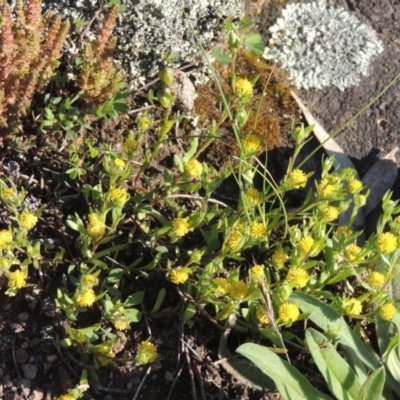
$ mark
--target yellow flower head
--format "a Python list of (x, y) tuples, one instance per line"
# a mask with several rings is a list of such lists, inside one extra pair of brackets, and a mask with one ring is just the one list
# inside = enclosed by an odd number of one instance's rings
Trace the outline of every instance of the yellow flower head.
[(254, 206), (261, 202), (261, 195), (259, 191), (253, 188), (250, 188), (245, 192), (248, 203), (252, 206)]
[(308, 179), (304, 172), (299, 169), (294, 169), (289, 175), (289, 181), (292, 187), (292, 188), (296, 189), (301, 187), (305, 187)]
[(123, 169), (125, 166), (125, 161), (120, 158), (115, 158), (114, 160), (114, 164), (115, 168), (119, 169)]
[(117, 316), (119, 317), (115, 318), (114, 322), (113, 322), (116, 329), (122, 331), (128, 329), (130, 326), (130, 322), (126, 316)]
[(256, 318), (259, 323), (263, 325), (266, 325), (270, 323), (266, 310), (264, 306), (261, 305), (257, 307), (256, 312)]
[(110, 191), (110, 200), (120, 206), (124, 205), (129, 199), (131, 197), (125, 188), (116, 188)]
[(263, 265), (254, 265), (250, 270), (250, 274), (251, 278), (257, 281), (263, 280), (265, 278), (264, 267)]
[(89, 222), (87, 226), (87, 231), (89, 235), (93, 238), (101, 238), (106, 232), (106, 225), (101, 221), (99, 219), (97, 215), (93, 213), (92, 213), (88, 215)]
[(358, 256), (361, 251), (361, 248), (354, 244), (353, 244), (349, 246), (348, 246), (345, 252), (345, 256), (349, 261), (353, 261), (357, 259)]
[(337, 208), (332, 206), (328, 206), (322, 210), (323, 217), (327, 222), (331, 222), (337, 219), (339, 215), (339, 212)]
[(85, 275), (83, 281), (86, 286), (92, 287), (97, 285), (98, 281), (98, 280), (95, 275), (89, 274), (87, 275)]
[(149, 342), (142, 342), (138, 347), (137, 354), (135, 357), (135, 363), (138, 367), (138, 365), (142, 365), (150, 363), (153, 363), (158, 357), (157, 348), (153, 343)]
[(124, 149), (125, 152), (130, 156), (132, 156), (135, 151), (136, 151), (138, 146), (138, 142), (134, 139), (126, 139), (123, 145)]
[(379, 272), (374, 271), (368, 274), (367, 283), (374, 289), (380, 289), (383, 285), (386, 279), (385, 275)]
[(305, 254), (308, 254), (311, 250), (314, 243), (314, 239), (310, 236), (305, 236), (307, 237), (302, 238), (298, 244), (298, 247), (301, 252)]
[(243, 237), (239, 232), (233, 232), (229, 237), (227, 242), (230, 248), (231, 249), (233, 250), (237, 248), (241, 241)]
[(171, 272), (169, 276), (172, 283), (176, 284), (176, 285), (184, 283), (188, 280), (190, 272), (191, 271), (187, 268), (178, 267), (171, 271)]
[(185, 171), (189, 177), (193, 178), (197, 178), (201, 176), (203, 171), (203, 167), (201, 163), (196, 159), (192, 159), (188, 161), (185, 166)]
[(251, 97), (253, 93), (253, 86), (251, 82), (249, 80), (245, 79), (237, 79), (235, 83), (235, 93), (240, 97)]
[(281, 265), (285, 263), (288, 259), (288, 256), (285, 251), (282, 247), (280, 247), (273, 253), (272, 258), (272, 260), (274, 264)]
[(250, 234), (253, 238), (257, 239), (262, 238), (265, 236), (266, 232), (266, 228), (264, 224), (260, 222), (253, 222), (250, 229)]
[(340, 238), (344, 236), (348, 238), (352, 236), (353, 235), (353, 231), (351, 230), (346, 226), (338, 226), (337, 231), (336, 229), (336, 234), (338, 238)]
[(38, 218), (34, 213), (26, 209), (20, 214), (20, 224), (21, 228), (28, 230), (30, 230), (37, 224)]
[(343, 311), (348, 315), (360, 315), (362, 311), (362, 305), (360, 301), (354, 298), (349, 298), (351, 299), (346, 300), (343, 305)]
[(362, 182), (356, 179), (350, 179), (348, 182), (348, 189), (349, 193), (353, 194), (359, 191), (362, 187)]
[(248, 290), (248, 288), (245, 282), (241, 281), (234, 281), (236, 282), (232, 282), (229, 288), (229, 293), (233, 298), (241, 300), (242, 299), (246, 297)]
[(300, 314), (299, 308), (296, 304), (287, 302), (286, 302), (279, 306), (278, 311), (278, 315), (280, 320), (285, 324), (290, 324), (296, 321), (298, 318)]
[(310, 278), (310, 277), (306, 271), (301, 268), (295, 267), (297, 268), (292, 268), (289, 272), (287, 276), (287, 281), (295, 288), (301, 289), (302, 288), (306, 286)]
[(335, 190), (335, 186), (329, 183), (330, 182), (326, 179), (323, 179), (318, 186), (318, 190), (320, 194), (321, 197), (325, 199), (328, 198), (329, 198), (333, 195), (334, 195)]
[(99, 345), (95, 346), (95, 348), (96, 352), (101, 354), (96, 354), (96, 359), (101, 366), (107, 366), (111, 361), (111, 359), (115, 357), (115, 355), (113, 351), (108, 345), (104, 344), (105, 345)]
[(224, 295), (228, 293), (230, 285), (227, 279), (218, 277), (214, 279), (214, 285), (218, 286), (217, 287), (214, 292), (215, 296), (219, 297)]
[(249, 134), (244, 137), (242, 141), (243, 147), (246, 153), (252, 153), (257, 152), (260, 148), (260, 137), (256, 135), (252, 134)]
[(68, 394), (64, 394), (58, 397), (58, 400), (77, 400), (76, 396), (66, 393)]
[(7, 188), (2, 191), (2, 197), (6, 199), (9, 198), (13, 197), (15, 193), (14, 191), (15, 190), (11, 188)]
[(175, 236), (182, 237), (186, 235), (189, 231), (190, 226), (187, 220), (187, 218), (183, 218), (180, 217), (176, 218), (172, 221), (172, 232)]
[(0, 250), (2, 250), (8, 245), (6, 244), (12, 243), (13, 239), (12, 234), (9, 230), (0, 230)]
[(95, 301), (95, 293), (93, 289), (89, 288), (85, 289), (85, 290), (78, 294), (77, 299), (77, 304), (81, 307), (89, 307), (93, 305)]
[(11, 272), (8, 275), (8, 286), (11, 288), (15, 288), (19, 289), (23, 288), (27, 286), (26, 282), (27, 276), (24, 272), (20, 270), (15, 270), (17, 271)]
[(367, 198), (365, 195), (361, 194), (357, 194), (354, 198), (354, 200), (356, 204), (358, 207), (362, 207), (365, 206)]
[(153, 124), (153, 120), (147, 116), (142, 116), (140, 119), (138, 126), (140, 130), (146, 130), (151, 128)]
[(385, 232), (387, 233), (382, 233), (378, 235), (377, 240), (377, 246), (378, 250), (382, 253), (389, 253), (394, 251), (397, 247), (397, 241), (396, 236), (389, 232)]
[(391, 302), (380, 307), (379, 312), (380, 317), (385, 320), (390, 321), (392, 320), (394, 316), (397, 312), (397, 310), (393, 303)]

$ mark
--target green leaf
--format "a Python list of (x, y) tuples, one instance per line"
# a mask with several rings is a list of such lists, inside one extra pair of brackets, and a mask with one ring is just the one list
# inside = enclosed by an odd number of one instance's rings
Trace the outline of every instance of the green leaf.
[(324, 377), (329, 388), (337, 399), (350, 400), (357, 400), (361, 389), (361, 385), (355, 373), (344, 359), (339, 354), (329, 340), (321, 333), (310, 327), (306, 332), (306, 340), (308, 347), (319, 370)]
[(316, 390), (306, 378), (294, 367), (266, 348), (252, 343), (247, 343), (240, 346), (236, 351), (238, 353), (252, 361), (263, 373), (274, 381), (280, 394), (284, 399), (291, 400), (303, 400), (310, 399), (314, 400), (325, 399), (330, 399), (329, 397)]
[(380, 368), (373, 372), (364, 384), (360, 393), (359, 392), (358, 400), (374, 400), (381, 399), (382, 394), (385, 383), (385, 371), (383, 367)]
[(111, 270), (107, 279), (107, 283), (115, 283), (120, 282), (123, 276), (124, 270), (121, 268), (116, 268), (112, 270)]
[(183, 157), (183, 163), (185, 164), (194, 156), (196, 152), (198, 147), (199, 137), (194, 137), (196, 138), (193, 138), (189, 146), (189, 148), (188, 150)]
[(144, 291), (140, 291), (128, 296), (124, 303), (125, 306), (134, 306), (142, 303), (144, 295)]
[(252, 33), (247, 36), (245, 41), (246, 45), (249, 44), (256, 44), (261, 43), (262, 39), (260, 34), (256, 33)]
[(128, 112), (129, 111), (129, 107), (124, 103), (120, 102), (114, 102), (114, 110), (118, 111), (116, 112), (124, 113), (124, 114)]

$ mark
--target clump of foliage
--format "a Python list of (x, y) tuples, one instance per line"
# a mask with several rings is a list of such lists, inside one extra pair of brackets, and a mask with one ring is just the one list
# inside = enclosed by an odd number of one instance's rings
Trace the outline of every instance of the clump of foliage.
[(49, 13), (43, 16), (41, 10), (41, 0), (29, 0), (24, 4), (22, 0), (17, 0), (15, 6), (16, 19), (14, 20), (9, 4), (6, 0), (1, 0), (0, 5), (1, 18), (0, 23), (0, 127), (12, 129), (16, 129), (19, 118), (25, 114), (31, 103), (34, 94), (41, 91), (55, 74), (55, 70), (59, 65), (62, 47), (69, 29), (69, 22), (61, 22), (61, 16), (54, 17)]

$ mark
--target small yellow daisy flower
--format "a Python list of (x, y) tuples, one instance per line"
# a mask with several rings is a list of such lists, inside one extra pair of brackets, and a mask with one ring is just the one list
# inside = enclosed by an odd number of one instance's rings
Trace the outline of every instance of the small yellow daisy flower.
[(85, 290), (78, 294), (77, 299), (77, 304), (82, 307), (89, 307), (93, 305), (95, 301), (95, 293), (93, 289), (89, 288), (85, 289)]
[(326, 179), (323, 179), (318, 186), (318, 190), (320, 194), (321, 197), (325, 199), (331, 197), (335, 192), (335, 186), (329, 183), (330, 182)]
[(235, 83), (235, 93), (240, 97), (251, 97), (253, 93), (253, 86), (251, 82), (249, 80), (245, 79), (237, 79)]
[(379, 310), (379, 314), (382, 319), (389, 321), (391, 321), (396, 313), (398, 312), (394, 304), (392, 303), (388, 303), (388, 304), (381, 306)]
[(151, 128), (153, 124), (153, 120), (150, 118), (146, 116), (142, 116), (140, 119), (138, 126), (140, 130), (146, 130)]
[(257, 307), (256, 312), (256, 318), (259, 323), (263, 325), (266, 325), (270, 323), (266, 310), (264, 306), (261, 305)]
[(20, 214), (20, 217), (19, 219), (21, 228), (28, 230), (30, 230), (37, 224), (38, 218), (34, 213), (26, 209)]
[(314, 239), (310, 236), (305, 236), (307, 237), (302, 238), (298, 244), (298, 247), (301, 252), (305, 254), (308, 254), (311, 250), (314, 243)]
[(248, 288), (245, 282), (241, 281), (236, 281), (232, 283), (231, 284), (229, 288), (229, 293), (233, 298), (241, 300), (242, 299), (246, 297), (248, 290)]
[(360, 301), (354, 298), (349, 298), (351, 299), (346, 300), (343, 305), (343, 311), (348, 315), (360, 315), (362, 311), (362, 305)]
[(250, 270), (250, 274), (251, 278), (257, 281), (263, 280), (265, 278), (264, 267), (263, 265), (254, 265)]
[(126, 163), (125, 162), (125, 161), (120, 158), (116, 158), (115, 160), (114, 158), (114, 166), (119, 169), (120, 169), (124, 168)]
[(137, 140), (133, 139), (126, 139), (123, 145), (124, 149), (125, 152), (130, 156), (132, 156), (135, 151), (137, 150), (138, 144)]
[(14, 189), (10, 188), (7, 188), (2, 191), (2, 197), (6, 199), (9, 198), (13, 197), (14, 193)]
[(214, 279), (214, 285), (218, 286), (217, 287), (214, 292), (214, 294), (218, 297), (222, 296), (228, 293), (229, 291), (230, 284), (227, 279), (218, 277)]
[(77, 400), (76, 396), (69, 394), (64, 394), (60, 396), (59, 395), (58, 400)]
[(358, 180), (353, 178), (348, 181), (348, 189), (349, 193), (353, 194), (359, 191), (362, 187), (362, 182)]
[(120, 206), (124, 205), (129, 199), (131, 197), (125, 188), (116, 188), (110, 191), (110, 200)]
[(294, 169), (289, 175), (289, 181), (292, 187), (296, 189), (301, 187), (305, 187), (308, 179), (304, 172), (299, 169)]
[(239, 232), (233, 232), (229, 237), (227, 241), (228, 245), (229, 245), (230, 249), (234, 250), (237, 248), (241, 241), (243, 237)]
[(147, 342), (142, 342), (138, 347), (137, 354), (135, 357), (135, 363), (137, 366), (152, 363), (158, 358), (157, 348), (153, 343), (149, 342), (145, 341)]
[(8, 230), (0, 230), (0, 250), (4, 249), (7, 245), (7, 244), (12, 243), (13, 239), (12, 233)]
[(257, 152), (260, 148), (260, 137), (253, 134), (248, 134), (248, 135), (244, 137), (242, 142), (244, 150), (248, 153), (250, 153)]
[(8, 286), (11, 288), (15, 288), (19, 289), (23, 288), (27, 286), (26, 282), (27, 276), (24, 272), (20, 270), (16, 270), (16, 271), (8, 273)]
[(86, 286), (88, 286), (92, 287), (97, 285), (98, 281), (98, 280), (95, 275), (89, 274), (87, 276), (86, 274), (83, 280), (83, 281)]
[(322, 212), (323, 216), (323, 217), (327, 222), (331, 222), (337, 219), (339, 215), (339, 212), (337, 208), (332, 206), (327, 206), (329, 207), (324, 208)]
[(102, 222), (101, 222), (96, 214), (92, 213), (88, 215), (89, 222), (87, 226), (87, 231), (89, 235), (93, 238), (101, 238), (106, 232), (106, 225)]
[(249, 188), (246, 192), (245, 194), (249, 204), (252, 206), (254, 206), (261, 202), (261, 195), (259, 191), (253, 188)]
[(264, 224), (260, 222), (253, 222), (250, 228), (250, 236), (256, 239), (262, 238), (265, 236), (266, 232), (266, 228)]
[(287, 281), (295, 288), (301, 289), (302, 288), (306, 286), (310, 278), (309, 274), (304, 270), (301, 268), (295, 267), (290, 270), (287, 276)]
[(296, 321), (298, 318), (300, 314), (299, 308), (296, 304), (287, 302), (279, 306), (278, 311), (278, 315), (280, 320), (285, 324), (290, 324)]
[(114, 322), (114, 325), (116, 329), (121, 331), (126, 330), (130, 327), (130, 322), (126, 316), (120, 316), (116, 318)]
[(347, 237), (348, 238), (352, 236), (353, 235), (353, 231), (351, 230), (346, 226), (338, 226), (337, 231), (336, 229), (336, 234), (339, 238), (343, 236)]
[(367, 283), (374, 289), (380, 289), (383, 285), (386, 279), (385, 275), (379, 272), (374, 271), (368, 274)]
[(101, 354), (96, 354), (96, 359), (101, 366), (106, 366), (110, 363), (112, 358), (115, 358), (115, 355), (113, 351), (108, 345), (104, 344), (105, 345), (96, 345), (95, 347), (96, 353), (100, 353)]
[(355, 195), (354, 200), (356, 204), (358, 207), (362, 207), (366, 205), (367, 197), (364, 195), (360, 194), (356, 194), (356, 197)]
[(176, 285), (185, 283), (188, 280), (190, 271), (188, 268), (186, 268), (178, 267), (171, 271), (169, 277), (172, 283), (176, 284)]
[(189, 231), (190, 227), (187, 218), (183, 218), (180, 217), (176, 218), (172, 221), (172, 232), (175, 236), (182, 237), (186, 235)]
[(389, 253), (394, 251), (397, 247), (397, 241), (396, 236), (389, 232), (385, 232), (387, 233), (382, 233), (378, 235), (377, 240), (377, 246), (378, 250), (382, 253)]
[(288, 256), (285, 251), (282, 247), (280, 247), (273, 253), (272, 258), (273, 263), (279, 265), (283, 264), (288, 260)]
[(354, 244), (348, 246), (345, 252), (345, 256), (349, 261), (353, 261), (357, 259), (358, 256), (361, 251), (361, 248), (358, 246)]
[(189, 177), (193, 178), (197, 178), (201, 176), (203, 171), (203, 167), (201, 163), (196, 159), (192, 159), (188, 161), (185, 166), (185, 171)]

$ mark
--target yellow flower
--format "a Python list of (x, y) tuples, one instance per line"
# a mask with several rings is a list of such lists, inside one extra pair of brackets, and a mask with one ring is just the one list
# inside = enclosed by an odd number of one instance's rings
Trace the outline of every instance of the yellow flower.
[(327, 206), (329, 207), (324, 208), (322, 212), (323, 216), (323, 217), (327, 222), (331, 222), (337, 219), (339, 215), (339, 212), (337, 208), (332, 206)]
[(110, 200), (120, 206), (124, 204), (128, 201), (130, 197), (126, 189), (124, 188), (116, 188), (110, 191)]
[(12, 234), (9, 230), (0, 230), (0, 250), (4, 249), (7, 245), (7, 244), (12, 243), (13, 239)]
[(389, 321), (391, 321), (396, 313), (397, 313), (397, 310), (393, 303), (388, 303), (388, 304), (381, 306), (379, 310), (379, 314), (382, 319)]
[(135, 363), (138, 367), (138, 365), (142, 365), (154, 362), (158, 357), (157, 348), (153, 343), (149, 342), (142, 342), (138, 347), (137, 355), (135, 357)]
[(252, 206), (254, 206), (261, 202), (261, 195), (258, 190), (257, 190), (253, 188), (249, 188), (246, 192), (245, 194), (249, 204)]
[(15, 288), (19, 289), (23, 288), (27, 286), (26, 282), (27, 276), (24, 272), (20, 270), (15, 270), (17, 271), (11, 272), (8, 275), (8, 286), (11, 288)]
[(130, 321), (124, 316), (120, 316), (116, 318), (114, 322), (114, 325), (116, 329), (122, 331), (128, 329), (130, 326)]
[(338, 226), (337, 231), (336, 229), (336, 234), (339, 238), (343, 236), (346, 236), (348, 238), (352, 236), (353, 235), (353, 231), (351, 230), (346, 226)]
[(123, 145), (124, 149), (125, 152), (130, 156), (132, 156), (135, 151), (136, 151), (138, 146), (138, 142), (134, 139), (126, 139)]
[(252, 134), (248, 134), (243, 138), (242, 142), (244, 150), (248, 153), (250, 153), (257, 152), (260, 148), (260, 137), (256, 135)]
[(335, 186), (330, 184), (328, 180), (327, 179), (323, 179), (318, 186), (318, 190), (321, 196), (321, 197), (325, 199), (330, 197), (334, 194), (335, 190)]
[(92, 213), (88, 215), (89, 221), (89, 222), (87, 226), (87, 230), (89, 235), (93, 238), (100, 238), (105, 235), (106, 229), (106, 225), (102, 222), (101, 222), (96, 214)]
[(119, 169), (121, 169), (125, 167), (125, 161), (120, 158), (116, 158), (115, 160), (114, 158), (114, 166)]
[(250, 234), (253, 238), (258, 239), (264, 237), (266, 233), (266, 228), (264, 224), (260, 222), (253, 222), (250, 229)]
[(349, 193), (353, 194), (359, 191), (362, 187), (362, 182), (356, 179), (350, 179), (348, 182), (348, 189)]
[(298, 247), (301, 252), (305, 254), (308, 254), (310, 251), (314, 243), (314, 239), (310, 236), (305, 236), (307, 237), (302, 238), (298, 244)]
[(357, 206), (360, 207), (361, 207), (365, 206), (367, 198), (366, 196), (361, 194), (357, 194), (354, 198), (354, 200)]
[(77, 299), (77, 304), (82, 307), (89, 307), (93, 305), (95, 301), (95, 293), (93, 289), (89, 288), (85, 289), (85, 290), (78, 294)]
[(218, 277), (214, 279), (214, 285), (218, 286), (217, 287), (214, 292), (214, 294), (218, 297), (222, 296), (228, 293), (230, 285), (227, 279)]
[(188, 268), (187, 268), (178, 267), (171, 271), (171, 272), (169, 276), (172, 283), (176, 284), (176, 285), (184, 283), (188, 280), (190, 271)]
[(185, 172), (192, 178), (196, 178), (201, 176), (203, 171), (203, 167), (201, 163), (196, 159), (192, 159), (188, 161), (185, 166)]
[(256, 312), (256, 317), (258, 322), (263, 325), (266, 325), (270, 323), (267, 313), (264, 306), (261, 305), (257, 307)]
[(30, 211), (25, 209), (20, 215), (20, 224), (21, 228), (28, 230), (30, 230), (37, 224), (38, 218), (34, 213)]
[(360, 301), (354, 298), (352, 298), (347, 300), (346, 300), (343, 305), (343, 309), (344, 311), (347, 315), (360, 315), (362, 311), (362, 305)]
[(282, 247), (280, 247), (273, 253), (272, 258), (273, 263), (280, 265), (280, 264), (284, 264), (288, 259), (288, 257), (286, 253)]
[(90, 274), (87, 275), (86, 274), (83, 280), (85, 285), (92, 287), (96, 285), (97, 285), (98, 280), (97, 279), (94, 275)]
[(350, 261), (355, 261), (358, 256), (361, 250), (361, 248), (354, 244), (348, 246), (345, 252), (345, 257)]
[(304, 172), (299, 169), (294, 169), (289, 175), (289, 181), (292, 187), (296, 189), (301, 187), (305, 187), (308, 179)]
[(176, 218), (172, 221), (172, 231), (175, 236), (182, 237), (186, 235), (189, 231), (190, 227), (188, 221), (187, 223), (187, 218), (183, 218), (180, 217)]
[(142, 116), (140, 119), (138, 126), (140, 130), (146, 130), (151, 128), (153, 124), (153, 120), (146, 116)]
[(300, 314), (299, 308), (296, 304), (287, 302), (279, 306), (278, 311), (279, 319), (285, 324), (290, 324), (296, 321), (298, 318)]
[(253, 88), (252, 84), (249, 80), (245, 79), (237, 79), (235, 83), (235, 93), (240, 97), (251, 97), (253, 93)]
[(110, 363), (111, 359), (115, 357), (115, 355), (112, 349), (106, 344), (104, 344), (100, 345), (96, 345), (94, 348), (96, 352), (101, 354), (96, 354), (96, 358), (98, 362), (101, 366), (106, 366)]
[(11, 188), (7, 188), (2, 191), (2, 197), (7, 199), (8, 198), (12, 197), (14, 194), (14, 190)]
[(264, 267), (263, 265), (254, 265), (250, 270), (250, 274), (251, 278), (257, 281), (263, 280), (265, 278)]
[(77, 400), (75, 395), (69, 394), (64, 394), (60, 396), (59, 395), (58, 400)]
[(367, 283), (374, 289), (380, 289), (383, 285), (384, 283), (386, 278), (385, 275), (379, 272), (374, 271), (368, 274)]
[(243, 237), (239, 232), (233, 232), (229, 237), (227, 242), (229, 246), (232, 250), (236, 249), (240, 243)]
[(245, 282), (241, 281), (236, 281), (232, 283), (231, 284), (229, 288), (229, 293), (233, 298), (241, 300), (242, 299), (246, 297), (248, 290), (248, 288)]
[(378, 250), (382, 253), (389, 253), (394, 251), (397, 247), (397, 239), (392, 233), (388, 232), (386, 233), (382, 233), (378, 235), (377, 242), (377, 246)]
[(292, 268), (289, 272), (287, 276), (287, 280), (293, 287), (301, 289), (302, 288), (306, 286), (310, 278), (310, 277), (306, 271), (301, 268), (295, 267), (297, 268)]

